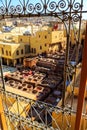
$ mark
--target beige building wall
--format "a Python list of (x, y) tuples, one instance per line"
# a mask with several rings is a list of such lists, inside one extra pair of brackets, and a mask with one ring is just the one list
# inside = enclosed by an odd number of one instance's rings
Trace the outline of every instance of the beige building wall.
[(64, 32), (62, 31), (52, 31), (52, 40), (51, 44), (54, 43), (62, 42), (64, 37)]
[(31, 53), (34, 52), (35, 52), (34, 49), (35, 51), (36, 49), (36, 55), (46, 51), (47, 52), (48, 52), (49, 46), (49, 45), (51, 42), (51, 33), (47, 31), (40, 31), (36, 33), (36, 35), (31, 37), (30, 43), (31, 49)]
[(64, 37), (64, 32), (62, 31), (51, 31), (47, 30), (45, 31), (40, 31), (36, 33), (36, 36), (32, 36), (30, 42), (31, 50), (33, 49), (31, 48), (36, 49), (36, 54), (39, 54), (46, 51), (47, 52), (51, 50), (56, 51), (58, 50), (58, 44), (61, 43), (62, 43), (62, 47), (64, 45), (65, 48), (66, 41), (66, 37)]
[(55, 52), (55, 51), (59, 50), (59, 46), (60, 42), (63, 48), (64, 47), (66, 46), (66, 37), (64, 37), (64, 32), (62, 31), (54, 31), (48, 30), (45, 30), (41, 31), (36, 32), (36, 34), (32, 35), (12, 35), (12, 33), (11, 33), (0, 35), (1, 40), (0, 47), (2, 57), (5, 64), (9, 65), (10, 63), (14, 65), (14, 66), (18, 63), (22, 63), (24, 57), (34, 56), (40, 54), (44, 52), (48, 52), (52, 50)]
[(3, 63), (7, 65), (11, 65), (15, 66), (15, 65), (23, 62), (23, 58), (26, 57), (30, 56), (29, 55), (29, 47), (28, 49), (29, 45), (27, 42), (27, 44), (23, 44), (23, 43), (20, 44), (16, 43), (18, 44), (14, 43), (5, 43), (1, 42), (0, 44), (0, 48), (1, 56), (3, 60)]
[(30, 37), (32, 36), (26, 35), (19, 35), (18, 38), (18, 42), (21, 43), (30, 43)]

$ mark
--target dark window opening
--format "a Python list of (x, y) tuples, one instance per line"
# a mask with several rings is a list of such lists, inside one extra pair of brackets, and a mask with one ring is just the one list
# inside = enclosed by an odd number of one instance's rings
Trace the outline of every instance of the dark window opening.
[(47, 45), (48, 44), (45, 44), (45, 48)]
[(11, 56), (11, 51), (9, 51), (9, 55)]
[(21, 51), (21, 54), (23, 54), (23, 48)]
[(40, 50), (42, 50), (42, 46), (40, 46)]
[(29, 45), (25, 45), (25, 54), (31, 53), (30, 52), (30, 46)]
[(2, 47), (2, 54), (4, 54), (4, 49)]
[(36, 48), (34, 48), (34, 54), (36, 54)]
[(45, 36), (45, 39), (47, 39), (47, 36)]
[(19, 55), (19, 51), (17, 49), (16, 54), (17, 55)]
[(22, 39), (19, 40), (22, 42)]
[(31, 53), (33, 53), (33, 48), (31, 48)]
[(30, 46), (29, 44), (29, 46), (29, 53), (31, 49)]
[(8, 57), (8, 51), (6, 49), (6, 54)]

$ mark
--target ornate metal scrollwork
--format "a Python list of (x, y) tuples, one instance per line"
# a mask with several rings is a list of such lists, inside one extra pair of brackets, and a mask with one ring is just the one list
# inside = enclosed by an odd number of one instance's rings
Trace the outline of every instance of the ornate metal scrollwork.
[(40, 13), (42, 12), (43, 8), (43, 6), (39, 3), (38, 2), (35, 6), (35, 12)]
[(61, 11), (67, 11), (69, 7), (67, 3), (67, 1), (63, 0), (62, 1), (60, 0), (58, 3), (58, 10)]
[(81, 9), (81, 4), (77, 2), (73, 4), (73, 10), (78, 11)]
[(6, 12), (6, 10), (4, 6), (1, 6), (0, 9), (0, 15), (4, 15)]
[(55, 12), (57, 9), (57, 4), (54, 0), (52, 3), (51, 1), (48, 5), (48, 9), (49, 8), (48, 10), (47, 8), (48, 12)]
[(23, 9), (21, 5), (17, 5), (16, 8), (16, 12), (17, 14), (21, 14), (23, 11)]
[(33, 13), (34, 11), (34, 5), (30, 3), (28, 6), (28, 11), (29, 13)]
[[(36, 15), (38, 16), (38, 12), (41, 15), (45, 15), (52, 16), (52, 15), (54, 16), (55, 14), (63, 19), (63, 20), (68, 21), (71, 16), (73, 20), (73, 21), (77, 21), (79, 20), (79, 16), (78, 15), (83, 11), (82, 8), (83, 10), (83, 3), (82, 1), (84, 0), (72, 0), (72, 3), (71, 0), (38, 0), (38, 2), (36, 1), (33, 2), (28, 0), (16, 0), (18, 1), (18, 5), (16, 4), (17, 2), (13, 5), (13, 0), (7, 1), (9, 0), (1, 0), (0, 3), (0, 15), (3, 16), (10, 15), (8, 16), (12, 15), (12, 17), (16, 16), (23, 15), (27, 15), (29, 14), (35, 16), (33, 15), (37, 16)], [(70, 14), (74, 14), (72, 15), (69, 17)], [(78, 18), (77, 20), (77, 16), (78, 16)]]
[(72, 16), (72, 20), (73, 22), (77, 22), (81, 19), (80, 18), (79, 14), (73, 14)]
[(14, 14), (16, 9), (15, 8), (14, 6), (10, 6), (9, 11), (10, 14)]
[(62, 19), (64, 20), (62, 21), (68, 21), (69, 17), (67, 14), (64, 14)]

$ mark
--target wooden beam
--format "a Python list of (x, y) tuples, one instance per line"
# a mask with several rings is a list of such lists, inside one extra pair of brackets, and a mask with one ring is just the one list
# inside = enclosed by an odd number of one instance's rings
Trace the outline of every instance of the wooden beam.
[(81, 76), (80, 83), (79, 94), (78, 98), (77, 111), (75, 125), (75, 130), (80, 130), (81, 124), (82, 111), (83, 107), (84, 97), (86, 87), (87, 73), (87, 22), (86, 24), (86, 30), (85, 39), (83, 53), (82, 63)]

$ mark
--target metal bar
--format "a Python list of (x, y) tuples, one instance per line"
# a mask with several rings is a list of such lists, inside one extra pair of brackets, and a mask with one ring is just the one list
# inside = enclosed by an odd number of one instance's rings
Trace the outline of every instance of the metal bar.
[(23, 0), (23, 3), (24, 13), (25, 15), (25, 9), (26, 7), (25, 0)]
[(45, 6), (45, 15), (46, 13), (46, 0), (44, 0)]
[(79, 92), (78, 101), (77, 110), (76, 119), (75, 126), (75, 130), (80, 130), (81, 122), (82, 111), (84, 98), (85, 91), (86, 87), (87, 73), (87, 59), (86, 61), (87, 55), (87, 22), (86, 24), (86, 29), (85, 40), (83, 54), (82, 67), (81, 75), (80, 84)]
[(2, 99), (0, 95), (0, 116), (1, 126), (2, 130), (7, 130), (6, 118), (5, 118), (3, 106)]
[(70, 38), (69, 34), (70, 36), (71, 23), (71, 13), (72, 7), (71, 9), (72, 1), (72, 0), (70, 2), (70, 8), (69, 19), (69, 23), (67, 35), (67, 39), (66, 52), (65, 59), (64, 72), (64, 84), (62, 96), (62, 106), (64, 109), (65, 103), (64, 104), (65, 101), (65, 95), (66, 87), (67, 73), (68, 64), (69, 58), (69, 48)]
[[(78, 59), (79, 51), (79, 47), (81, 46), (80, 41), (81, 27), (82, 15), (82, 8), (83, 6), (81, 8), (80, 17), (79, 26), (78, 35), (78, 39), (76, 47), (77, 46), (76, 61), (76, 63), (78, 63)], [(83, 1), (84, 0), (81, 0), (81, 5), (83, 5)]]
[[(6, 15), (2, 15), (4, 14), (0, 15), (0, 20), (3, 19), (7, 18), (11, 18), (24, 17), (38, 17), (38, 14), (32, 14), (30, 13), (26, 14), (22, 14), (22, 12), (19, 16), (19, 14), (13, 14), (9, 15), (11, 14)], [(42, 16), (54, 16), (55, 18), (55, 12), (51, 13), (47, 13), (39, 14)], [(57, 17), (58, 16), (62, 16), (62, 14), (61, 12), (56, 12)], [(70, 12), (64, 12), (63, 14), (68, 14)], [(87, 11), (82, 11), (82, 14), (83, 13), (87, 13)], [(74, 11), (71, 12), (72, 14), (77, 12)], [(77, 14), (80, 13), (81, 13), (81, 11), (78, 11)], [(67, 19), (67, 21), (68, 21), (68, 20)]]
[(7, 9), (7, 0), (5, 0), (6, 7)]
[(5, 84), (4, 80), (3, 71), (2, 61), (2, 57), (0, 55), (0, 63), (1, 75), (3, 87), (4, 91), (5, 89)]

